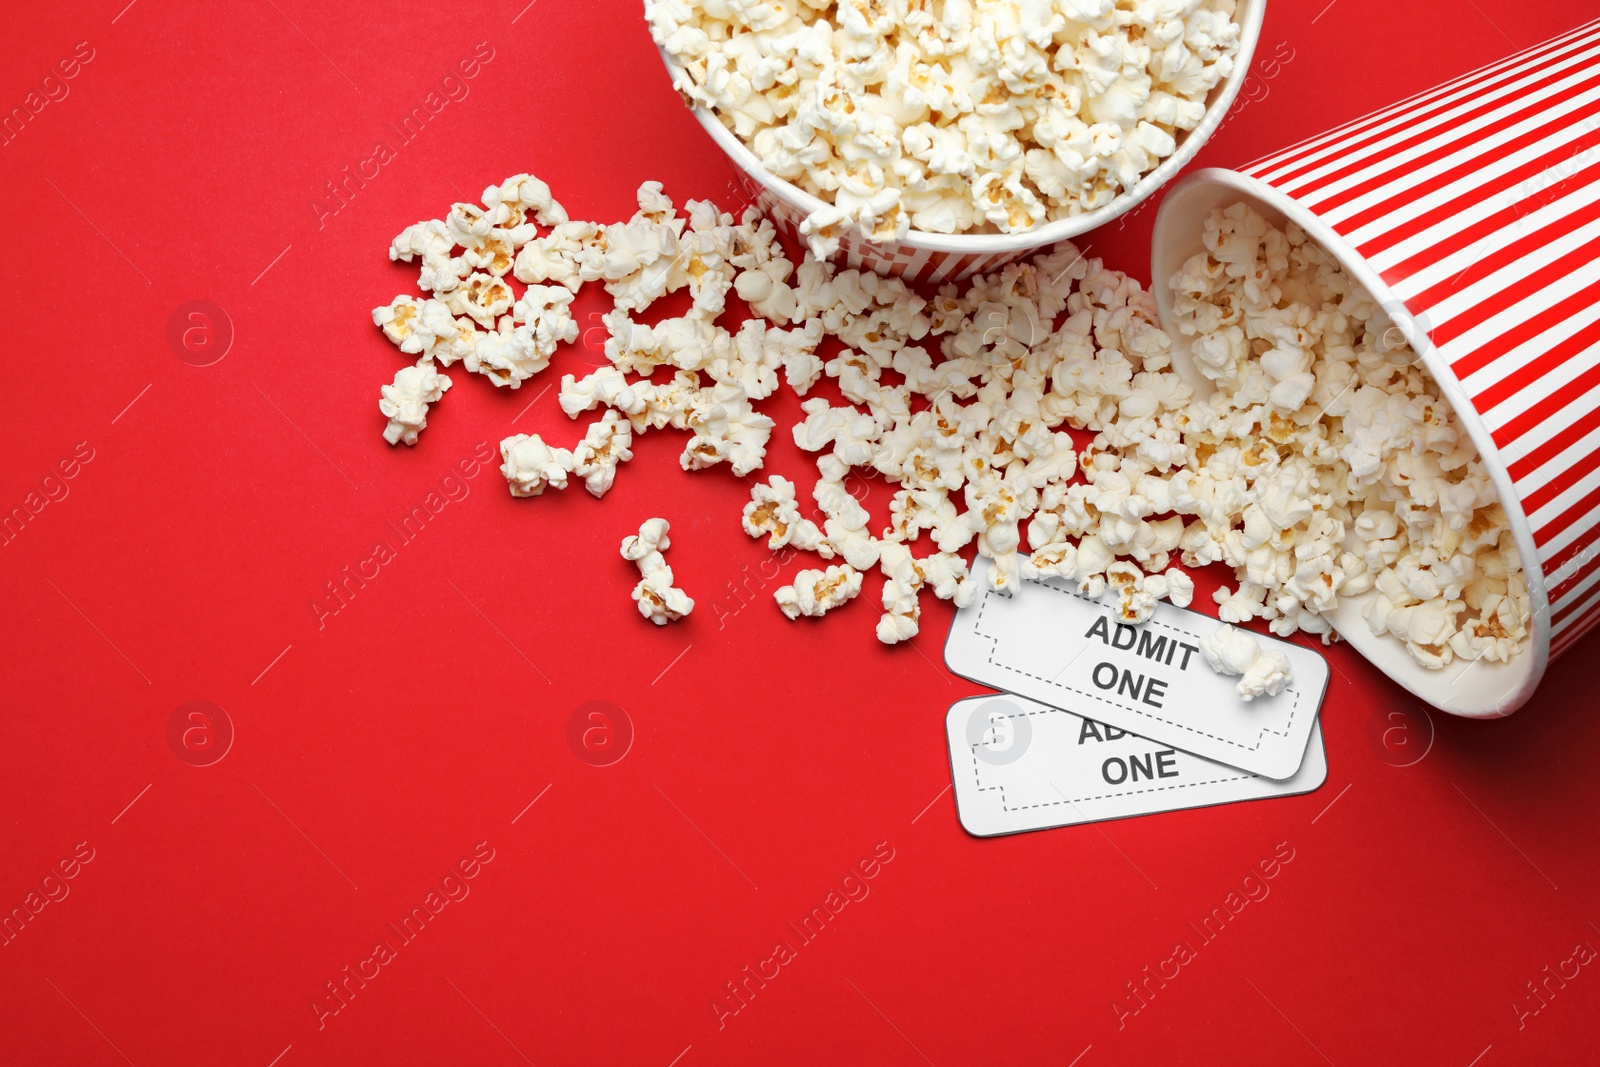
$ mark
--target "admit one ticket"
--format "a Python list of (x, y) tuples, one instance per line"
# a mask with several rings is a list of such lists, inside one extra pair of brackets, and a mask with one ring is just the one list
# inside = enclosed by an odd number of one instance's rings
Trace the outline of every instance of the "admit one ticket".
[(955, 796), (960, 820), (969, 834), (986, 837), (1269, 797), (1288, 796), (1314, 791), (1326, 781), (1327, 765), (1320, 727), (1313, 729), (1305, 760), (1291, 779), (1279, 781), (1210, 761), (1093, 720), (1005, 693), (957, 701), (946, 717)]
[[(1024, 581), (1010, 598), (994, 591), (979, 572), (980, 595), (955, 616), (944, 654), (949, 669), (971, 680), (1092, 719), (1219, 764), (1281, 781), (1293, 778), (1301, 767), (1329, 678), (1327, 662), (1316, 650), (1254, 634), (1264, 648), (1276, 648), (1289, 658), (1293, 681), (1277, 695), (1245, 702), (1237, 691), (1237, 679), (1213, 672), (1199, 651), (1202, 639), (1221, 627), (1215, 619), (1162, 602), (1151, 619), (1137, 626), (1119, 622), (1113, 607), (1081, 595), (1065, 580)], [(980, 559), (978, 572), (989, 565)]]

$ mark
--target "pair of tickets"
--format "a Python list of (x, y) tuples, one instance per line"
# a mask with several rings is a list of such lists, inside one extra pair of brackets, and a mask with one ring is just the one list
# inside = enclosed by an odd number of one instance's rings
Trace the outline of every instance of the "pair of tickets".
[(946, 715), (953, 780), (960, 820), (969, 833), (983, 837), (1315, 791), (1327, 778), (1327, 761), (1318, 717), (1329, 679), (1329, 667), (1319, 651), (1257, 634), (1263, 648), (1277, 648), (1289, 656), (1293, 681), (1277, 695), (1244, 701), (1233, 678), (1214, 673), (1200, 653), (1200, 642), (1222, 624), (1197, 612), (1162, 603), (1148, 622), (1135, 626), (1119, 622), (1113, 606), (1084, 597), (1063, 580), (1026, 581), (1010, 598), (988, 589), (955, 617), (944, 654), (951, 671), (1002, 692), (958, 701)]

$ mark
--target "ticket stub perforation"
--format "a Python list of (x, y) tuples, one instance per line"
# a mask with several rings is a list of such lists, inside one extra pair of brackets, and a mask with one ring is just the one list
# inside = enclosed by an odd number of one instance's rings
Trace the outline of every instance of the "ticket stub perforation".
[(989, 589), (981, 577), (989, 563), (980, 559), (977, 570), (984, 590), (970, 606), (957, 613), (946, 646), (946, 663), (953, 671), (975, 681), (1055, 707), (1067, 707), (1119, 728), (1219, 763), (1283, 781), (1298, 770), (1330, 677), (1325, 659), (1316, 650), (1256, 634), (1263, 647), (1278, 649), (1289, 658), (1294, 679), (1279, 695), (1246, 702), (1237, 694), (1236, 679), (1213, 673), (1200, 654), (1200, 641), (1222, 624), (1204, 615), (1163, 602), (1149, 621), (1136, 627), (1119, 621), (1112, 607), (1081, 595), (1064, 580), (1027, 581), (1009, 598)]
[(1280, 781), (1210, 761), (1095, 720), (1008, 694), (957, 701), (947, 713), (947, 731), (958, 814), (964, 829), (978, 837), (993, 836), (1314, 791), (1327, 780), (1327, 761), (1319, 725), (1314, 724), (1301, 768), (1289, 779)]

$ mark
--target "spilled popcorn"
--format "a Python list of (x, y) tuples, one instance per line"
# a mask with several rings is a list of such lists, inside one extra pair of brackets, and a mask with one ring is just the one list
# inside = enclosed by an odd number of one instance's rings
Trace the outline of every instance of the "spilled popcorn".
[(1202, 122), (1209, 93), (1234, 71), (1241, 33), (1234, 0), (1081, 0), (1061, 5), (1022, 0), (947, 0), (937, 5), (901, 0), (806, 0), (802, 3), (747, 3), (722, 0), (646, 0), (646, 12), (655, 41), (674, 62), (674, 86), (690, 106), (704, 106), (748, 146), (768, 170), (827, 203), (802, 225), (817, 256), (828, 256), (852, 224), (877, 241), (902, 240), (910, 229), (939, 233), (1013, 233), (1105, 206), (1173, 154), (1181, 137)]
[(1293, 680), (1287, 656), (1280, 649), (1264, 650), (1252, 635), (1231, 625), (1225, 625), (1201, 641), (1201, 652), (1208, 665), (1218, 674), (1241, 677), (1236, 689), (1246, 702), (1262, 696), (1275, 696)]
[[(876, 635), (890, 645), (917, 636), (923, 593), (966, 606), (978, 592), (965, 549), (988, 558), (988, 584), (1007, 596), (1024, 581), (1062, 580), (1090, 598), (1109, 598), (1124, 622), (1145, 622), (1162, 599), (1186, 607), (1196, 592), (1185, 567), (1227, 563), (1239, 582), (1216, 597), (1224, 623), (1261, 619), (1279, 636), (1304, 631), (1334, 639), (1329, 616), (1345, 597), (1367, 596), (1366, 620), (1426, 665), (1510, 658), (1529, 636), (1529, 597), (1505, 514), (1471, 442), (1379, 308), (1296, 229), (1278, 230), (1240, 205), (1210, 218), (1204, 251), (1173, 278), (1179, 329), (1212, 391), (1200, 399), (1172, 367), (1172, 339), (1157, 324), (1153, 294), (1068, 245), (924, 297), (900, 281), (807, 258), (795, 266), (754, 207), (738, 219), (701, 200), (677, 207), (654, 181), (640, 186), (634, 217), (611, 225), (571, 220), (541, 182), (522, 174), (394, 240), (392, 258), (420, 262), (421, 299), (401, 295), (372, 317), (413, 364), (382, 390), (386, 440), (414, 444), (455, 363), (499, 388), (518, 389), (572, 339), (571, 294), (597, 282), (613, 297), (602, 368), (560, 379), (559, 407), (585, 427), (571, 450), (526, 433), (501, 441), (502, 469), (514, 497), (564, 490), (574, 475), (597, 497), (606, 493), (646, 432), (680, 431), (684, 471), (725, 467), (750, 485), (741, 526), (773, 551), (811, 552), (826, 566), (804, 569), (775, 598), (788, 617), (819, 616), (858, 597), (871, 571), (882, 577)], [(635, 597), (644, 616), (663, 624), (693, 607), (665, 567), (666, 523), (653, 519), (623, 551), (642, 568)], [(803, 398), (801, 420), (786, 430), (817, 462), (809, 493), (779, 474), (759, 479), (776, 421), (757, 407), (784, 387)], [(866, 473), (894, 486), (886, 526), (877, 526), (852, 489)], [(638, 318), (666, 294), (688, 291), (689, 310), (648, 324)], [(1252, 691), (1283, 685), (1270, 663), (1246, 678)], [(731, 293), (759, 316), (723, 326)]]
[(641, 614), (657, 625), (679, 620), (692, 612), (695, 602), (682, 590), (674, 587), (674, 574), (662, 555), (670, 546), (668, 521), (662, 518), (651, 518), (641, 525), (639, 532), (623, 539), (620, 550), (622, 557), (636, 563), (641, 576), (632, 593)]

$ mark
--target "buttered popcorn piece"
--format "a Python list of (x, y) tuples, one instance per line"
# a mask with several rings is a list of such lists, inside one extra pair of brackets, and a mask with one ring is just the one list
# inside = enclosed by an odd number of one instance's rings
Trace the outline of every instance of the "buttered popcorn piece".
[(674, 575), (664, 556), (665, 550), (670, 547), (669, 524), (664, 518), (650, 518), (642, 524), (638, 533), (624, 538), (620, 547), (622, 557), (636, 563), (642, 577), (631, 592), (641, 614), (658, 626), (681, 619), (692, 612), (695, 602), (682, 590), (674, 587)]
[(1201, 652), (1208, 665), (1219, 674), (1241, 677), (1236, 689), (1246, 702), (1264, 696), (1275, 696), (1293, 680), (1287, 655), (1278, 649), (1264, 650), (1253, 635), (1230, 625), (1225, 625), (1201, 640)]
[[(877, 242), (899, 241), (913, 228), (926, 232), (1017, 232), (1109, 204), (1175, 151), (1178, 139), (1201, 123), (1209, 92), (1233, 72), (1240, 39), (1235, 0), (1120, 3), (1094, 0), (1062, 5), (1020, 0), (928, 6), (854, 0), (785, 4), (682, 0), (647, 0), (646, 11), (655, 40), (677, 65), (674, 86), (689, 104), (706, 107), (748, 145), (769, 171), (827, 202), (800, 226), (816, 256), (829, 256), (851, 226)], [(757, 301), (772, 296), (764, 282), (752, 280), (745, 287)]]
[(536, 434), (520, 434), (503, 439), (499, 445), (503, 460), (501, 468), (502, 474), (506, 477), (511, 495), (524, 498), (542, 495), (546, 488), (566, 489), (568, 474), (573, 470), (574, 462), (573, 454), (568, 450), (550, 447)]
[(380, 412), (389, 420), (383, 432), (385, 440), (392, 445), (402, 442), (414, 447), (421, 431), (426, 427), (428, 406), (439, 401), (452, 384), (448, 377), (438, 372), (430, 361), (424, 360), (415, 365), (402, 368), (396, 373), (393, 383), (381, 387)]
[(825, 568), (803, 570), (796, 575), (792, 584), (781, 587), (775, 592), (775, 600), (787, 618), (818, 617), (856, 597), (861, 591), (863, 580), (861, 573), (846, 563)]

